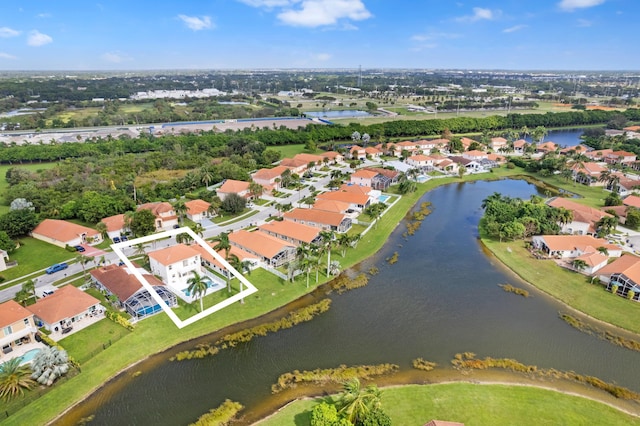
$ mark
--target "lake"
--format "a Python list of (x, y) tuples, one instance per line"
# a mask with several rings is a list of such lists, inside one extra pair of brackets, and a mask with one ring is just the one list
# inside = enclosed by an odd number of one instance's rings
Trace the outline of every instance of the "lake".
[[(620, 348), (575, 330), (557, 317), (562, 305), (521, 282), (484, 252), (478, 239), (477, 225), (482, 213), (480, 206), (483, 199), (494, 192), (524, 199), (539, 193), (536, 187), (523, 181), (506, 180), (502, 181), (453, 184), (437, 188), (424, 196), (421, 201), (431, 201), (433, 210), (413, 237), (404, 238), (405, 224), (400, 224), (379, 253), (359, 266), (363, 272), (376, 265), (380, 272), (371, 277), (368, 286), (339, 295), (331, 293), (332, 304), (330, 310), (309, 322), (252, 341), (209, 358), (169, 363), (168, 358), (178, 351), (193, 348), (194, 342), (155, 356), (133, 368), (142, 375), (133, 379), (129, 371), (108, 384), (66, 415), (56, 424), (73, 425), (81, 418), (96, 414), (90, 425), (139, 424), (170, 425), (187, 424), (228, 398), (243, 404), (248, 418), (266, 407), (272, 409), (282, 403), (269, 389), (280, 374), (298, 369), (332, 368), (341, 365), (396, 363), (405, 371), (411, 370), (411, 360), (420, 357), (435, 362), (447, 370), (455, 353), (470, 351), (485, 356), (514, 358), (523, 363), (592, 375), (640, 391), (640, 367), (640, 353)], [(497, 286), (503, 282), (529, 289), (533, 297), (525, 298), (506, 292)], [(384, 260), (398, 252), (398, 262), (391, 266)]]
[[(547, 135), (544, 137), (543, 142), (549, 141), (554, 142), (562, 147), (576, 146), (582, 142), (580, 136), (584, 133), (584, 129), (568, 129), (564, 130), (555, 130), (549, 131)], [(529, 142), (533, 142), (531, 136), (528, 136), (524, 139)]]

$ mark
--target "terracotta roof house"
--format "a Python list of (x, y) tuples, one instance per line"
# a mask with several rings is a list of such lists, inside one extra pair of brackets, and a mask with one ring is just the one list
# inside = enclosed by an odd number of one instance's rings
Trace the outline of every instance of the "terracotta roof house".
[(100, 219), (106, 225), (107, 229), (107, 233), (110, 239), (112, 239), (116, 237), (120, 237), (125, 231), (125, 227), (124, 214), (120, 214)]
[(51, 219), (45, 219), (32, 231), (31, 235), (35, 238), (63, 248), (67, 245), (73, 246), (85, 243), (96, 244), (102, 242), (102, 237), (100, 232), (84, 226), (61, 220)]
[(453, 161), (452, 160), (447, 158), (436, 163), (436, 168), (444, 172), (451, 173), (457, 173), (458, 171), (458, 164)]
[(263, 168), (252, 174), (252, 179), (256, 182), (268, 188), (278, 189), (280, 188), (279, 181), (281, 179), (282, 173), (286, 170), (291, 170), (286, 167), (282, 166), (277, 166), (270, 169)]
[(150, 210), (156, 218), (156, 230), (167, 230), (172, 228), (176, 225), (178, 225), (178, 218), (171, 204), (167, 202), (149, 202), (141, 205), (137, 207), (137, 211), (145, 209)]
[(570, 146), (566, 147), (560, 150), (561, 155), (562, 154), (586, 154), (590, 149), (590, 148), (584, 145), (578, 144), (580, 145)]
[(481, 163), (478, 161), (459, 156), (453, 156), (449, 157), (450, 162), (451, 161), (458, 164), (458, 167), (464, 166), (468, 171), (475, 172), (480, 171), (484, 169)]
[[(117, 299), (120, 307), (133, 317), (140, 320), (161, 311), (160, 305), (155, 300), (148, 291), (129, 270), (126, 266), (107, 265), (91, 270), (90, 273), (94, 282), (106, 295), (114, 295)], [(169, 307), (177, 306), (177, 298), (165, 285), (162, 281), (142, 269), (140, 271), (143, 276), (156, 292)]]
[(332, 200), (321, 199), (316, 201), (313, 205), (314, 209), (322, 210), (344, 214), (347, 214), (347, 211), (350, 210), (350, 204), (345, 202), (338, 201)]
[(495, 153), (490, 153), (489, 155), (488, 153), (487, 159), (492, 162), (496, 163), (496, 165), (500, 164), (504, 164), (506, 162), (506, 158), (504, 155), (500, 155)]
[(364, 148), (357, 145), (353, 145), (349, 150), (349, 154), (351, 159), (365, 160), (366, 158), (366, 152)]
[(344, 156), (341, 154), (335, 151), (328, 151), (321, 154), (323, 158), (328, 158), (330, 162), (335, 164), (336, 163), (344, 161)]
[(370, 186), (362, 185), (358, 185), (351, 183), (345, 183), (345, 184), (340, 185), (339, 190), (343, 192), (351, 192), (361, 194), (369, 195), (373, 192), (375, 191)]
[(44, 327), (51, 332), (63, 334), (77, 323), (88, 317), (97, 316), (102, 309), (99, 300), (72, 285), (67, 285), (60, 288), (51, 295), (39, 300), (34, 304), (29, 306), (28, 310), (34, 314), (35, 322), (39, 327)]
[(237, 194), (242, 197), (248, 198), (249, 192), (249, 182), (241, 181), (231, 179), (227, 179), (216, 191), (217, 195), (223, 201), (229, 194), (233, 193)]
[(320, 234), (321, 230), (318, 228), (290, 221), (271, 221), (259, 226), (259, 231), (293, 244), (297, 246), (303, 243), (310, 244), (317, 244), (320, 240)]
[(529, 145), (527, 141), (523, 139), (515, 140), (513, 144), (514, 152), (519, 153), (524, 153), (528, 145)]
[(257, 256), (261, 261), (270, 266), (276, 268), (295, 259), (296, 251), (296, 247), (292, 244), (280, 239), (259, 231), (249, 232), (245, 230), (240, 230), (229, 233), (229, 239), (230, 243), (253, 255)]
[[(637, 191), (640, 187), (640, 180), (630, 178), (626, 175), (622, 173), (618, 172), (614, 175), (619, 176), (619, 181), (617, 184), (617, 191), (620, 196), (624, 197)], [(608, 190), (613, 190), (612, 185), (605, 183), (605, 188)]]
[(153, 273), (160, 276), (165, 283), (170, 285), (179, 283), (191, 277), (194, 271), (201, 273), (199, 253), (191, 247), (183, 244), (179, 244), (148, 253), (152, 272)]
[[(602, 239), (598, 239), (588, 235), (543, 235), (533, 237), (532, 242), (535, 247), (545, 252), (550, 256), (567, 259), (584, 261), (586, 266), (579, 271), (588, 274), (592, 274), (607, 265), (609, 257), (620, 257), (622, 252), (621, 246), (611, 244), (606, 240)], [(606, 255), (597, 249), (603, 248), (607, 250)]]
[(611, 263), (605, 266), (598, 271), (600, 281), (606, 285), (607, 290), (612, 291), (613, 287), (617, 285), (617, 294), (623, 297), (628, 298), (630, 291), (634, 293), (632, 300), (636, 301), (640, 301), (640, 258), (629, 254), (625, 254)]
[(586, 162), (582, 164), (574, 163), (571, 167), (573, 174), (573, 179), (577, 182), (590, 186), (601, 186), (605, 183), (599, 180), (602, 173), (608, 170), (607, 168), (597, 163), (593, 162)]
[(464, 151), (468, 150), (471, 144), (476, 143), (478, 142), (474, 140), (467, 137), (461, 137), (460, 139), (464, 149), (462, 150)]
[(595, 161), (604, 161), (605, 156), (608, 154), (612, 153), (614, 151), (611, 149), (604, 149), (600, 150), (595, 150), (586, 152), (584, 155), (591, 159)]
[[(387, 178), (390, 179), (390, 184), (396, 184), (400, 176), (400, 172), (396, 170), (391, 170), (386, 168), (380, 167), (365, 167), (364, 170), (374, 171)], [(436, 156), (431, 156), (434, 157)]]
[[(315, 163), (316, 166), (320, 166), (324, 163), (324, 159), (327, 158), (332, 159), (325, 155), (320, 155), (305, 153), (299, 153), (294, 156), (293, 159), (303, 161), (307, 164), (311, 163)], [(334, 153), (329, 156), (335, 157)], [(336, 152), (335, 154), (341, 155)]]
[(414, 167), (420, 168), (433, 167), (434, 165), (434, 159), (429, 156), (421, 154), (414, 154), (406, 159), (406, 163)]
[(292, 173), (303, 174), (307, 169), (309, 162), (302, 159), (289, 158), (285, 158), (280, 161), (279, 165), (290, 169)]
[(488, 153), (478, 150), (471, 150), (473, 151), (469, 151), (462, 153), (462, 157), (471, 160), (478, 161), (489, 158), (488, 157)]
[(350, 177), (350, 182), (355, 185), (368, 186), (374, 189), (382, 190), (386, 190), (391, 184), (392, 180), (383, 174), (378, 171), (374, 171), (370, 169), (360, 169), (353, 173)]
[[(230, 276), (230, 279), (235, 278), (220, 261), (212, 255), (200, 245), (192, 245), (191, 247), (200, 252), (202, 264), (213, 269), (225, 277)], [(249, 268), (252, 270), (258, 267), (260, 259), (258, 256), (247, 252), (236, 246), (231, 245), (229, 252), (229, 256), (236, 256), (240, 262), (247, 262)], [(218, 250), (217, 253), (224, 259), (227, 254), (225, 250)], [(208, 243), (210, 247), (214, 247), (215, 243)], [(244, 271), (237, 271), (241, 273)]]
[(489, 145), (492, 150), (497, 151), (501, 149), (506, 148), (508, 145), (508, 140), (502, 137), (492, 137), (490, 141)]
[(366, 147), (365, 150), (366, 155), (372, 159), (378, 159), (382, 156), (383, 152), (373, 147)]
[(337, 201), (341, 202), (348, 203), (351, 209), (357, 211), (362, 211), (368, 207), (371, 203), (371, 198), (367, 195), (354, 193), (352, 192), (333, 191), (329, 192), (322, 193), (316, 196), (316, 199), (321, 200), (328, 200)]
[(200, 199), (196, 199), (185, 202), (186, 212), (187, 218), (195, 222), (199, 222), (203, 219), (211, 216), (209, 212), (209, 208), (211, 207), (211, 203), (205, 201)]
[(548, 141), (537, 145), (536, 149), (538, 153), (543, 153), (552, 152), (557, 150), (559, 146), (555, 143), (550, 141)]
[(564, 208), (573, 212), (573, 221), (566, 224), (560, 224), (562, 233), (569, 234), (584, 235), (596, 233), (595, 224), (597, 222), (604, 217), (611, 216), (610, 214), (594, 208), (560, 197), (554, 197), (547, 201), (547, 205), (557, 208)]
[(635, 154), (630, 152), (624, 151), (614, 151), (604, 155), (604, 161), (610, 164), (624, 164), (628, 165), (635, 162), (637, 158)]
[(34, 342), (37, 331), (34, 320), (33, 313), (28, 310), (13, 300), (8, 301), (0, 304), (0, 346), (2, 350), (0, 353), (0, 363), (12, 358), (9, 354), (18, 346), (24, 344)]
[(640, 197), (635, 195), (629, 195), (623, 199), (623, 205), (625, 206), (639, 208), (640, 210)]
[(351, 228), (352, 220), (343, 214), (323, 210), (311, 209), (304, 209), (297, 208), (285, 213), (283, 217), (286, 220), (316, 227), (325, 230), (332, 230), (341, 233), (347, 232)]

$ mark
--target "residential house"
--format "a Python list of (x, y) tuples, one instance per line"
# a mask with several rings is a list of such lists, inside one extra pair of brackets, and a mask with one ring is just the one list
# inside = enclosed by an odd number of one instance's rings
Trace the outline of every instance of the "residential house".
[(111, 240), (124, 234), (126, 230), (125, 225), (124, 214), (120, 214), (118, 215), (111, 216), (101, 219), (101, 220), (106, 226), (108, 236)]
[(383, 191), (387, 189), (391, 185), (392, 179), (386, 176), (386, 174), (382, 173), (378, 170), (375, 171), (367, 168), (368, 169), (360, 169), (353, 173), (350, 177), (350, 182), (355, 185), (368, 186), (374, 189), (377, 189)]
[(415, 152), (419, 150), (418, 146), (416, 142), (407, 141), (403, 141), (395, 144), (395, 150), (400, 153), (397, 157), (401, 157), (403, 151), (407, 151), (410, 155)]
[(435, 168), (445, 173), (449, 173), (456, 174), (458, 173), (459, 164), (455, 162), (448, 158), (435, 162)]
[(529, 145), (527, 141), (523, 139), (519, 139), (519, 140), (514, 141), (513, 146), (514, 152), (518, 154), (524, 154), (528, 146)]
[(13, 300), (8, 301), (0, 304), (0, 338), (0, 346), (3, 350), (0, 354), (0, 360), (3, 360), (4, 355), (11, 353), (15, 348), (24, 344), (35, 342), (35, 335), (38, 331), (35, 325), (33, 313), (28, 310)]
[(584, 153), (584, 155), (593, 161), (601, 162), (605, 161), (605, 157), (613, 152), (613, 150), (611, 149), (603, 149), (601, 150), (594, 150)]
[(490, 141), (489, 146), (492, 150), (496, 152), (502, 149), (503, 150), (507, 148), (508, 146), (508, 140), (502, 137), (492, 137)]
[(349, 150), (349, 154), (351, 159), (361, 160), (365, 160), (366, 158), (366, 152), (364, 148), (357, 145), (353, 145)]
[[(301, 153), (295, 155), (292, 159), (304, 161), (309, 165), (313, 164), (315, 168), (320, 168), (324, 163), (326, 157), (331, 160), (330, 156), (336, 158), (334, 154), (325, 153), (321, 155), (312, 154), (306, 153)], [(341, 155), (336, 152), (335, 154)], [(328, 156), (325, 154), (329, 154)]]
[(367, 158), (369, 158), (373, 160), (379, 160), (381, 157), (383, 153), (379, 150), (373, 147), (367, 147), (366, 146), (365, 151)]
[(309, 162), (302, 159), (290, 158), (285, 158), (280, 161), (279, 165), (290, 169), (292, 174), (294, 173), (300, 175), (302, 175), (307, 170)]
[(461, 156), (466, 159), (478, 162), (478, 164), (481, 160), (485, 160), (488, 159), (488, 153), (478, 150), (471, 150), (473, 151), (468, 151), (464, 152)]
[(590, 148), (584, 145), (578, 144), (580, 145), (566, 147), (560, 150), (560, 154), (568, 155), (579, 154), (585, 155), (590, 149)]
[(561, 232), (566, 234), (585, 235), (595, 235), (596, 231), (596, 223), (603, 218), (611, 215), (598, 209), (583, 205), (562, 197), (554, 197), (547, 201), (547, 205), (556, 208), (564, 208), (571, 211), (573, 215), (573, 220), (568, 223), (560, 223)]
[[(161, 311), (160, 304), (152, 297), (150, 293), (131, 272), (126, 266), (120, 266), (112, 264), (93, 269), (90, 272), (92, 279), (95, 284), (102, 292), (108, 296), (115, 296), (120, 307), (134, 318), (139, 319), (145, 318)], [(140, 267), (139, 271), (153, 289), (169, 307), (173, 307), (177, 306), (177, 297), (167, 287), (163, 282)]]
[(347, 232), (351, 228), (352, 220), (343, 214), (323, 210), (311, 209), (304, 209), (296, 208), (283, 215), (284, 219), (290, 221), (316, 227), (327, 231), (332, 230), (341, 233)]
[[(383, 176), (378, 178), (379, 183), (374, 183), (374, 187), (378, 187), (378, 186), (386, 188), (390, 185), (397, 183), (400, 176), (400, 172), (399, 171), (381, 167), (364, 167), (365, 170), (373, 171), (378, 173)], [(388, 179), (388, 182), (384, 179)], [(382, 189), (378, 188), (376, 189)]]
[(406, 159), (406, 163), (416, 168), (424, 169), (428, 169), (433, 168), (434, 164), (434, 158), (426, 155), (420, 154), (416, 154)]
[(340, 213), (342, 214), (349, 215), (354, 212), (353, 217), (357, 215), (350, 207), (350, 203), (338, 201), (333, 200), (321, 199), (320, 200), (316, 200), (313, 206), (314, 209)]
[(622, 254), (622, 247), (610, 243), (606, 240), (588, 235), (540, 235), (532, 237), (532, 243), (534, 247), (543, 251), (553, 257), (575, 259), (587, 254), (594, 253), (598, 253), (602, 254), (599, 249), (606, 249), (607, 253), (605, 256), (603, 266), (606, 264), (609, 257), (620, 257)]
[(617, 285), (617, 294), (623, 297), (627, 298), (632, 290), (634, 294), (632, 300), (636, 301), (640, 301), (640, 258), (629, 254), (625, 254), (611, 263), (605, 266), (598, 271), (600, 281), (606, 285), (607, 290), (611, 291)]
[(441, 151), (447, 148), (450, 142), (448, 139), (438, 138), (440, 139), (428, 140), (422, 140), (415, 142), (416, 147), (416, 151), (420, 151), (425, 154), (437, 151)]
[(462, 144), (463, 148), (463, 151), (467, 151), (471, 145), (478, 142), (474, 140), (467, 137), (461, 137), (460, 140)]
[(73, 328), (75, 324), (80, 322), (87, 318), (99, 315), (104, 309), (100, 304), (99, 300), (72, 285), (67, 285), (56, 290), (53, 294), (39, 300), (34, 304), (26, 307), (34, 316), (35, 324), (39, 327), (43, 327), (54, 333), (58, 332), (62, 334)]
[(556, 143), (549, 141), (536, 145), (536, 151), (539, 153), (543, 153), (554, 152), (560, 147)]
[(335, 163), (343, 162), (345, 157), (341, 154), (335, 151), (328, 151), (321, 154), (323, 158), (328, 158), (330, 163), (337, 164)]
[(151, 211), (154, 215), (156, 219), (155, 222), (156, 230), (168, 230), (178, 225), (178, 217), (172, 205), (167, 202), (149, 202), (136, 207), (138, 211), (145, 209)]
[(630, 152), (624, 151), (618, 150), (620, 151), (614, 151), (604, 154), (604, 161), (610, 164), (625, 165), (629, 166), (634, 163), (635, 163), (637, 158), (635, 154)]
[[(6, 260), (7, 262), (9, 258), (7, 251), (0, 249), (0, 271), (6, 270), (8, 268)], [(17, 264), (15, 263), (15, 261), (13, 265)]]
[(35, 238), (60, 247), (80, 245), (85, 243), (92, 244), (97, 244), (102, 242), (102, 235), (96, 230), (80, 225), (62, 220), (50, 219), (45, 219), (32, 231), (31, 235)]
[(189, 286), (187, 281), (194, 276), (194, 272), (200, 275), (204, 275), (201, 265), (200, 254), (197, 250), (190, 246), (182, 244), (178, 244), (166, 248), (154, 251), (149, 253), (150, 269), (153, 274), (159, 276), (164, 283), (177, 295), (182, 298), (181, 291)]
[(320, 234), (321, 230), (319, 228), (289, 221), (271, 221), (259, 226), (259, 231), (297, 246), (303, 243), (310, 244), (315, 244), (319, 243), (321, 239)]
[(606, 183), (600, 180), (601, 174), (606, 171), (608, 171), (608, 169), (598, 163), (592, 162), (587, 162), (583, 163), (574, 163), (571, 167), (574, 181), (590, 186), (602, 186)]
[(234, 193), (244, 198), (249, 198), (249, 188), (250, 184), (249, 182), (241, 181), (230, 179), (226, 179), (220, 187), (216, 191), (217, 196), (223, 201), (230, 194)]
[[(215, 251), (224, 259), (232, 256), (236, 256), (240, 262), (246, 262), (246, 266), (251, 270), (256, 269), (259, 265), (260, 258), (253, 254), (247, 252), (236, 246), (231, 245), (228, 253), (222, 249)], [(206, 249), (199, 245), (193, 245), (192, 247), (200, 253), (202, 264), (214, 270), (224, 276), (233, 279), (234, 277), (226, 267)], [(208, 243), (210, 247), (215, 246), (215, 243)], [(243, 273), (243, 271), (239, 271), (238, 272)]]
[[(636, 178), (630, 178), (629, 176), (619, 172), (615, 173), (619, 178), (619, 182), (615, 185), (617, 186), (617, 191), (621, 197), (624, 197), (638, 191), (638, 188), (640, 188), (640, 181)], [(610, 186), (612, 185), (607, 184), (605, 189), (612, 190), (614, 189)]]
[(371, 203), (371, 198), (367, 195), (350, 192), (334, 191), (330, 191), (317, 195), (315, 199), (322, 200), (327, 200), (338, 201), (346, 203), (349, 203), (350, 209), (356, 211), (360, 212), (367, 208)]
[(627, 195), (622, 201), (624, 206), (637, 208), (640, 209), (640, 197), (635, 195)]
[(477, 161), (466, 158), (459, 156), (453, 156), (448, 159), (453, 162), (458, 164), (458, 168), (463, 166), (470, 172), (478, 172), (484, 170), (482, 164)]
[(280, 188), (280, 180), (283, 172), (290, 170), (286, 167), (282, 166), (277, 166), (270, 169), (264, 168), (259, 170), (251, 175), (254, 182), (258, 183), (264, 186), (267, 191), (269, 192), (274, 189), (277, 190)]
[(187, 218), (195, 222), (199, 222), (206, 218), (210, 217), (211, 215), (210, 211), (211, 203), (205, 201), (200, 199), (196, 199), (185, 202), (185, 206), (187, 210), (186, 213)]
[(229, 242), (233, 245), (251, 254), (256, 256), (263, 262), (269, 266), (276, 268), (294, 260), (296, 255), (296, 246), (293, 244), (259, 231), (250, 232), (245, 230), (238, 230), (229, 234)]

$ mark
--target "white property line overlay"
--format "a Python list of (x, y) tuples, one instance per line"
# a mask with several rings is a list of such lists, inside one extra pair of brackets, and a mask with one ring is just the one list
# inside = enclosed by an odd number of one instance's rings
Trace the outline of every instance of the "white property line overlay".
[[(153, 298), (179, 329), (183, 328), (242, 299), (258, 291), (258, 289), (233, 267), (221, 256), (206, 243), (206, 241), (197, 235), (189, 227), (184, 227), (175, 229), (111, 245), (114, 252), (120, 258), (142, 285), (150, 293)], [(247, 288), (239, 293), (183, 321), (176, 315), (133, 264), (123, 252), (122, 249), (134, 246), (138, 244), (143, 244), (168, 237), (174, 237), (185, 232), (198, 244), (202, 247), (234, 275)]]

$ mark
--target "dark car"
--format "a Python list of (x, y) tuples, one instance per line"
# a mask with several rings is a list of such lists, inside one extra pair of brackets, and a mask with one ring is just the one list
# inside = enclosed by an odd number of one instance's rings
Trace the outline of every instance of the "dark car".
[(121, 239), (120, 237), (114, 237), (113, 240), (114, 243), (120, 243)]
[(80, 252), (84, 252), (85, 250), (85, 248), (84, 247), (80, 245), (77, 245), (73, 247), (77, 250), (76, 251)]

